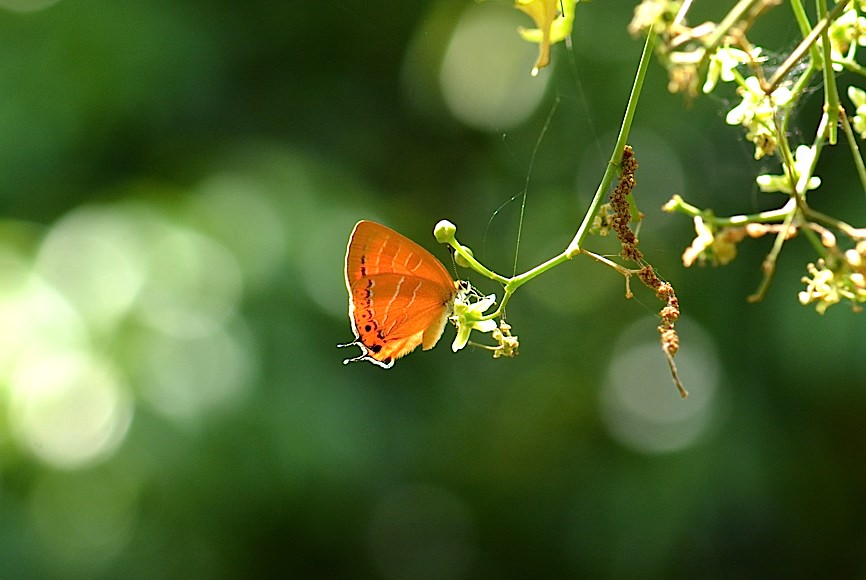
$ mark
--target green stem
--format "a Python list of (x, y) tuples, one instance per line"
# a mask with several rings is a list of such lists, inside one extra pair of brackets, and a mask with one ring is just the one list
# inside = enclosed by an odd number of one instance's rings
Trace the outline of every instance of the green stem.
[(651, 57), (654, 38), (651, 31), (647, 36), (630, 96), (627, 105), (619, 135), (606, 169), (595, 195), (574, 238), (563, 252), (527, 271), (511, 278), (502, 277), (480, 264), (468, 250), (452, 238), (446, 241), (467, 263), (472, 269), (491, 279), (504, 284), (504, 295), (496, 311), (483, 317), (482, 320), (495, 318), (502, 315), (511, 296), (520, 286), (539, 275), (571, 259), (581, 252), (581, 245), (608, 190), (620, 163), (634, 117), (639, 97)]
[[(760, 0), (740, 0), (714, 29), (712, 34), (708, 36), (704, 44), (704, 54), (698, 66), (699, 71), (703, 71), (709, 58), (728, 35), (731, 29), (739, 26), (745, 20), (747, 15)], [(740, 33), (745, 35), (745, 30), (741, 30)]]
[(818, 23), (776, 71), (768, 82), (766, 86), (762, 87), (767, 94), (772, 94), (794, 66), (804, 57), (807, 51), (812, 50), (819, 36), (824, 33), (831, 23), (842, 14), (848, 3), (843, 1), (837, 4), (834, 9), (818, 22)]
[[(835, 145), (837, 140), (837, 125), (839, 110), (839, 98), (834, 71), (832, 67), (832, 58), (829, 37), (826, 29), (821, 33), (823, 57), (822, 64), (824, 82), (825, 108), (825, 114), (829, 116), (827, 125), (828, 135), (828, 140), (831, 145)], [(826, 0), (816, 0), (819, 14), (827, 14), (827, 4)]]
[(651, 57), (654, 40), (653, 32), (649, 30), (643, 50), (618, 137), (605, 172), (592, 201), (576, 234), (564, 252), (569, 258), (577, 255), (601, 204), (619, 167), (624, 149), (627, 142), (637, 105)]
[[(810, 33), (812, 27), (809, 21), (808, 16), (802, 3), (800, 0), (789, 0), (789, 2), (800, 30), (802, 36), (805, 37)], [(812, 58), (816, 58), (819, 56), (815, 53)]]
[(795, 215), (797, 211), (790, 211), (790, 213), (786, 216), (782, 226), (775, 238), (774, 244), (763, 264), (764, 275), (758, 289), (746, 299), (750, 302), (757, 302), (763, 299), (769, 287), (775, 272), (777, 260), (786, 239)]
[(567, 251), (562, 253), (519, 275), (513, 277), (506, 283), (505, 287), (506, 293), (512, 293), (522, 285), (535, 277), (568, 260), (572, 257)]
[(467, 264), (472, 269), (490, 279), (505, 285), (509, 283), (510, 279), (504, 277), (490, 270), (478, 261), (466, 247), (457, 242), (456, 238), (453, 237), (445, 241)]
[(738, 214), (727, 217), (720, 217), (712, 215), (686, 202), (680, 196), (675, 195), (667, 207), (669, 211), (677, 211), (692, 217), (700, 216), (706, 221), (715, 226), (721, 227), (732, 226), (742, 226), (751, 223), (775, 223), (781, 221), (789, 214), (795, 206), (791, 201), (781, 208), (752, 214)]
[(834, 228), (841, 232), (853, 240), (862, 240), (866, 239), (866, 228), (855, 228), (847, 223), (807, 207), (802, 212), (804, 216), (811, 221), (825, 226)]
[(502, 315), (511, 297), (520, 286), (537, 276), (558, 265), (571, 259), (573, 257), (566, 252), (563, 252), (526, 272), (505, 281), (504, 286), (504, 294), (498, 308), (492, 313), (482, 316), (480, 320), (494, 319)]
[(807, 225), (798, 229), (803, 233), (803, 235), (810, 243), (818, 256), (825, 258), (828, 256), (828, 251), (817, 234)]
[(857, 171), (864, 193), (866, 193), (866, 167), (860, 152), (855, 135), (846, 114), (842, 113), (840, 116), (842, 122), (843, 132), (844, 132), (852, 154)]
[(835, 61), (839, 64), (846, 70), (862, 76), (866, 77), (866, 68), (853, 61), (849, 60), (841, 60), (839, 61)]
[[(800, 0), (790, 0), (790, 4), (801, 33), (804, 38), (808, 36), (812, 28), (804, 7)], [(816, 46), (812, 45), (809, 49), (811, 53), (812, 61), (817, 62), (821, 60), (821, 55)], [(822, 14), (826, 14), (826, 9), (820, 13)]]

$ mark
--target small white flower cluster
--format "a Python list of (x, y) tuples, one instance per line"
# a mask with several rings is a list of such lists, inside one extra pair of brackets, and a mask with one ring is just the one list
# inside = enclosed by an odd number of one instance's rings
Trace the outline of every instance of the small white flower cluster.
[(787, 87), (778, 87), (769, 96), (764, 92), (757, 77), (751, 76), (744, 80), (743, 84), (737, 89), (743, 100), (726, 115), (726, 122), (731, 125), (741, 125), (747, 129), (746, 139), (755, 144), (755, 159), (760, 159), (766, 155), (772, 155), (776, 150), (778, 144), (774, 119), (780, 109), (791, 103), (792, 93)]
[(834, 260), (834, 267), (829, 267), (826, 260), (821, 259), (815, 264), (810, 263), (807, 267), (809, 275), (802, 278), (802, 282), (806, 284), (806, 290), (799, 293), (799, 301), (804, 305), (816, 302), (816, 311), (820, 314), (824, 314), (829, 307), (843, 300), (848, 300), (856, 310), (862, 310), (861, 304), (866, 302), (866, 241), (860, 241), (855, 247), (846, 251), (840, 260)]
[(455, 352), (465, 347), (469, 340), (472, 329), (484, 333), (492, 332), (497, 326), (496, 321), (490, 318), (484, 320), (484, 313), (495, 304), (495, 295), (490, 295), (480, 298), (476, 297), (474, 293), (467, 291), (459, 293), (454, 305), (454, 312), (451, 318), (457, 327), (457, 333), (451, 348)]
[(492, 351), (495, 358), (516, 356), (519, 345), (517, 336), (511, 335), (510, 331), (511, 327), (501, 319), (499, 323), (492, 317), (486, 317), (485, 312), (495, 305), (495, 295), (480, 296), (464, 281), (465, 287), (459, 292), (455, 301), (453, 314), (450, 318), (457, 328), (457, 333), (452, 345), (452, 350), (456, 353), (468, 344), (472, 330), (484, 333), (490, 333), (492, 338), (497, 342), (497, 346), (477, 345)]

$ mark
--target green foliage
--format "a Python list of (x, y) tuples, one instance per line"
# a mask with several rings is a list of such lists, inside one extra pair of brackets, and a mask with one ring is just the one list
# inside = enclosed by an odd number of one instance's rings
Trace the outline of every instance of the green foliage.
[[(596, 261), (621, 262), (619, 239), (588, 235), (622, 215), (609, 205), (600, 224), (587, 212), (606, 173), (616, 185), (620, 169), (608, 168), (644, 44), (626, 32), (636, 4), (599, 1), (577, 3), (571, 37), (551, 46), (551, 65), (530, 76), (539, 51), (516, 32), (531, 21), (508, 2), (239, 3), (218, 1), (30, 2), (31, 12), (5, 11), (12, 2), (0, 2), (0, 201), (0, 577), (376, 577), (380, 578), (810, 576), (863, 576), (863, 422), (866, 331), (861, 318), (840, 307), (819, 316), (796, 300), (800, 291), (827, 298), (840, 277), (855, 281), (860, 249), (829, 215), (863, 223), (859, 177), (828, 140), (797, 183), (820, 175), (821, 187), (807, 191), (810, 213), (786, 205), (792, 194), (760, 192), (756, 174), (784, 175), (816, 134), (810, 92), (827, 84), (822, 70), (811, 75), (788, 114), (789, 160), (754, 159), (755, 142), (738, 143), (724, 116), (740, 103), (723, 69), (710, 98), (697, 97), (688, 109), (668, 93), (663, 69), (650, 63), (628, 137), (640, 165), (631, 196), (645, 214), (637, 237), (658, 274), (674, 284), (683, 310), (678, 368), (691, 396), (679, 399), (658, 344), (657, 292), (634, 287), (635, 300), (624, 300), (623, 271)], [(457, 225), (465, 254), (509, 280), (559, 255), (582, 230), (581, 253), (534, 277), (508, 305), (508, 323), (519, 329), (521, 356), (499, 361), (468, 346), (455, 354), (445, 347), (407, 357), (391, 370), (344, 365), (336, 345), (350, 337), (341, 267), (348, 231), (362, 217), (388, 223), (447, 259), (429, 231), (442, 215)], [(813, 245), (785, 237), (779, 273), (762, 304), (744, 304), (762, 248), (736, 240), (736, 233), (778, 236), (796, 210), (836, 236), (841, 256), (830, 255), (825, 230), (814, 234), (828, 256), (821, 262)], [(722, 261), (726, 244), (739, 255), (725, 270), (682, 269), (680, 255), (692, 236), (685, 223), (657, 208), (678, 193), (682, 211), (702, 224), (705, 262)], [(754, 29), (762, 47), (796, 46), (823, 17), (790, 23), (789, 10), (762, 13)], [(721, 3), (696, 3), (693, 22), (723, 22)], [(859, 73), (849, 45), (837, 81), (844, 106), (848, 76)], [(520, 206), (506, 201), (527, 191), (519, 259), (513, 256)], [(468, 23), (490, 34), (457, 53)], [(503, 290), (497, 282), (473, 273), (481, 297)], [(807, 283), (788, 273), (812, 262)], [(728, 70), (757, 77), (747, 62)], [(813, 42), (807, 58), (824, 58)]]

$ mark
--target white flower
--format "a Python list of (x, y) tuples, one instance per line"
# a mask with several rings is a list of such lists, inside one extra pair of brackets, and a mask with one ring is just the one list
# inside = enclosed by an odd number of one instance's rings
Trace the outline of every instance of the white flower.
[[(801, 188), (800, 183), (802, 176), (807, 175), (811, 169), (815, 154), (815, 149), (805, 145), (800, 145), (795, 152), (794, 171), (793, 180), (798, 191), (803, 192), (815, 189), (821, 185), (821, 178), (814, 176), (810, 176), (804, 188)], [(765, 175), (757, 176), (756, 181), (762, 192), (780, 192), (790, 194), (795, 193), (791, 185), (792, 181), (787, 175)]]
[(468, 343), (471, 331), (476, 330), (485, 333), (491, 332), (497, 328), (497, 323), (492, 319), (482, 319), (484, 312), (495, 304), (495, 295), (491, 295), (472, 301), (474, 297), (467, 292), (461, 292), (455, 300), (454, 313), (451, 318), (457, 325), (457, 334), (452, 345), (452, 350), (455, 352), (463, 348)]
[(713, 232), (704, 222), (701, 216), (694, 216), (694, 224), (697, 236), (689, 247), (683, 253), (682, 260), (685, 267), (690, 267), (698, 260), (702, 265), (706, 257), (706, 251), (713, 245), (715, 238)]
[(708, 94), (714, 89), (719, 80), (726, 82), (730, 82), (736, 79), (734, 72), (737, 66), (753, 61), (762, 60), (758, 58), (761, 51), (761, 47), (756, 47), (752, 50), (751, 54), (735, 48), (719, 48), (710, 58), (709, 67), (706, 80), (703, 88), (703, 92)]

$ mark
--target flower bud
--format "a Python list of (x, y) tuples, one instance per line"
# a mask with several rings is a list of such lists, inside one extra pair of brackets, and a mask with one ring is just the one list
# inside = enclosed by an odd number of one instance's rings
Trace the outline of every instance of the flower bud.
[[(464, 256), (459, 253), (455, 253), (455, 261), (458, 266), (469, 269), (470, 265)], [(474, 257), (474, 255), (471, 249), (465, 246), (461, 246), (461, 249), (470, 255)]]
[(451, 222), (447, 220), (441, 220), (436, 225), (434, 229), (434, 235), (439, 243), (448, 243), (455, 239), (456, 231), (456, 226)]

